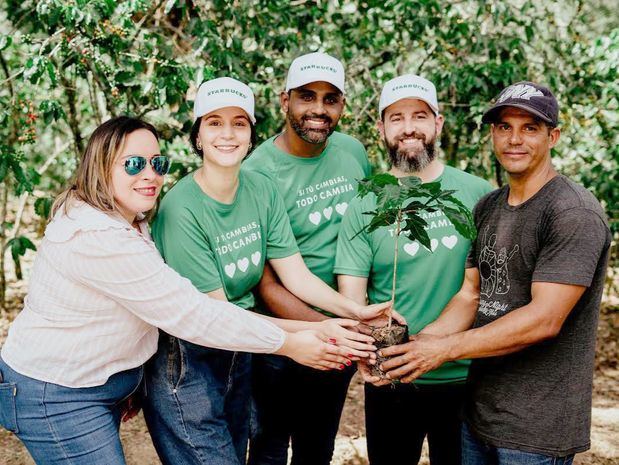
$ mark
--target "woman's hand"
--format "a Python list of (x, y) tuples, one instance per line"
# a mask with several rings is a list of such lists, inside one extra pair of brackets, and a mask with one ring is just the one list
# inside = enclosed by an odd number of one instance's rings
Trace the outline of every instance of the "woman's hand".
[(352, 364), (352, 361), (346, 356), (350, 349), (339, 347), (332, 343), (325, 341), (325, 337), (321, 332), (310, 330), (306, 330), (293, 333), (286, 333), (286, 339), (284, 343), (275, 354), (286, 356), (301, 364), (320, 370), (338, 369), (341, 370)]
[(393, 301), (388, 301), (386, 302), (364, 306), (360, 306), (355, 313), (355, 317), (364, 324), (378, 327), (386, 325), (390, 314), (395, 321), (401, 324), (406, 324), (406, 320), (396, 311), (392, 307)]
[(350, 359), (355, 361), (364, 358), (375, 358), (376, 346), (373, 345), (374, 339), (370, 336), (361, 332), (360, 321), (345, 319), (336, 319), (334, 318), (315, 323), (316, 330), (323, 334), (323, 341), (338, 345), (347, 351), (346, 356)]

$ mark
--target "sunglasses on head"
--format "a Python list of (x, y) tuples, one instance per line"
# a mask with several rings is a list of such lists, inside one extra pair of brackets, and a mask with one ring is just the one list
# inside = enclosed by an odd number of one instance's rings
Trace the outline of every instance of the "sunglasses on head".
[(169, 157), (162, 155), (152, 157), (150, 160), (142, 156), (134, 155), (126, 158), (124, 162), (124, 167), (127, 174), (131, 176), (137, 175), (145, 169), (147, 162), (150, 164), (156, 174), (160, 176), (167, 174), (170, 168), (170, 161)]

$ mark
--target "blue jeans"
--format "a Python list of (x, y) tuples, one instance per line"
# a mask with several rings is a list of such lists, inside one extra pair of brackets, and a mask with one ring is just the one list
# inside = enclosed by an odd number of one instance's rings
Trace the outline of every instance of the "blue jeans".
[(476, 437), (472, 432), (465, 422), (463, 422), (462, 433), (462, 465), (571, 465), (574, 458), (574, 454), (562, 457), (551, 456), (512, 449), (496, 447), (486, 443)]
[(120, 404), (139, 388), (143, 372), (142, 367), (121, 372), (111, 376), (104, 385), (86, 388), (71, 388), (30, 378), (11, 369), (4, 361), (0, 358), (0, 373), (3, 379), (0, 383), (0, 425), (16, 434), (26, 447), (37, 465), (125, 465), (125, 460), (119, 436), (119, 426), (121, 417)]
[(145, 380), (145, 396), (143, 402), (144, 415), (156, 450), (163, 464), (176, 465), (180, 464), (237, 465), (244, 464), (248, 440), (251, 391), (251, 359), (249, 354), (202, 347), (176, 338), (160, 332), (158, 351), (146, 365)]

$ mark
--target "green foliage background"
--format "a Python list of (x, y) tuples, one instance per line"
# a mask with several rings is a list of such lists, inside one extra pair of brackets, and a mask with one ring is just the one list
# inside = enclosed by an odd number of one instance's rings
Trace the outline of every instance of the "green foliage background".
[[(479, 124), (483, 110), (504, 86), (524, 78), (547, 84), (554, 90), (561, 104), (562, 139), (553, 156), (558, 169), (591, 189), (608, 210), (614, 232), (618, 234), (619, 84), (619, 21), (615, 8), (603, 1), (583, 1), (383, 0), (379, 1), (319, 0), (148, 1), (144, 0), (5, 0), (0, 7), (0, 247), (19, 259), (32, 244), (21, 232), (24, 212), (31, 202), (43, 217), (49, 209), (49, 200), (68, 182), (91, 131), (108, 117), (128, 113), (146, 118), (163, 132), (162, 150), (174, 156), (172, 181), (196, 165), (187, 141), (191, 120), (191, 101), (197, 86), (205, 79), (228, 74), (249, 84), (257, 95), (258, 138), (264, 139), (280, 129), (282, 122), (278, 100), (289, 62), (299, 54), (319, 50), (341, 57), (347, 72), (347, 107), (340, 128), (364, 141), (376, 168), (385, 168), (385, 157), (375, 126), (381, 83), (398, 74), (412, 71), (435, 81), (446, 123), (440, 143), (445, 162), (501, 183), (501, 174), (495, 166), (486, 129)], [(2, 253), (0, 297), (4, 301), (4, 257)]]

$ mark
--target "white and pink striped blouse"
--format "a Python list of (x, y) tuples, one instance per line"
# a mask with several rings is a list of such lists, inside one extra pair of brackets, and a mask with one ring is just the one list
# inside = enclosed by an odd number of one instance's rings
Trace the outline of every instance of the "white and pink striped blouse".
[(61, 208), (47, 228), (36, 257), (24, 308), (12, 324), (0, 356), (18, 373), (40, 380), (71, 387), (87, 387), (101, 385), (113, 374), (142, 365), (157, 349), (158, 327), (170, 334), (197, 344), (228, 350), (267, 353), (277, 351), (284, 342), (285, 334), (280, 328), (232, 304), (212, 299), (198, 291), (191, 283), (165, 264), (150, 238), (144, 221), (140, 224), (141, 234), (119, 216), (115, 217), (81, 202), (74, 205), (66, 215)]

